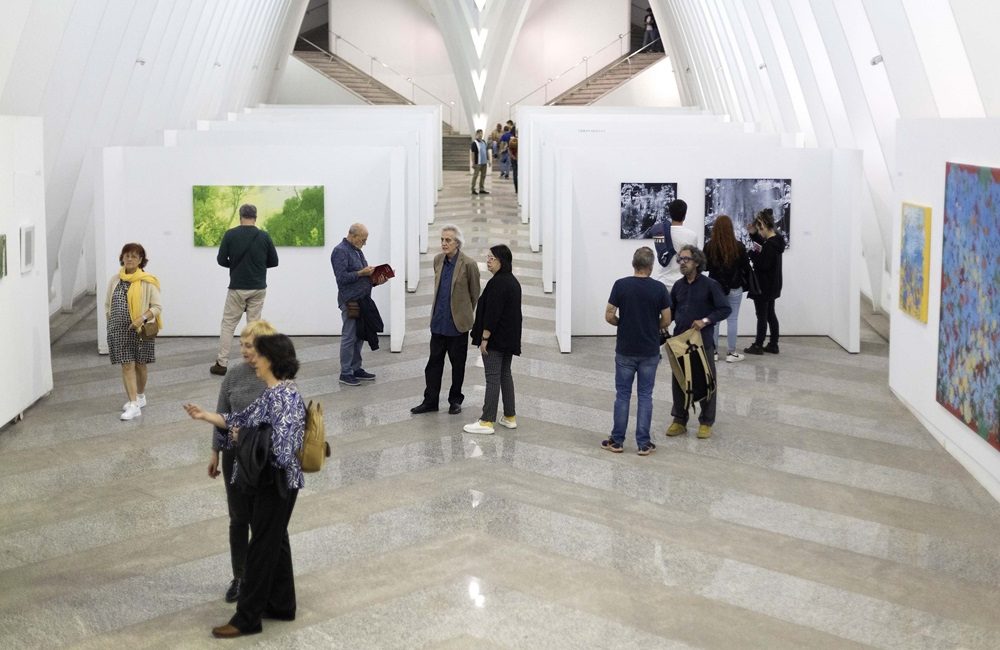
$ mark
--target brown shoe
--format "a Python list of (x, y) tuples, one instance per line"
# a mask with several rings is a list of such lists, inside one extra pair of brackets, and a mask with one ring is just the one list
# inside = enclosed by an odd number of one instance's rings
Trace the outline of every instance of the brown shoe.
[(678, 422), (673, 422), (668, 428), (665, 433), (666, 436), (671, 437), (685, 434), (687, 431), (686, 425), (682, 423)]
[(210, 369), (210, 373), (214, 375), (222, 376), (226, 375), (227, 371), (227, 367), (220, 364), (217, 361)]
[(242, 636), (244, 633), (233, 625), (227, 623), (227, 624), (212, 629), (212, 635), (216, 638), (234, 638)]
[(702, 424), (698, 428), (697, 438), (702, 439), (706, 439), (711, 437), (712, 431), (712, 425)]

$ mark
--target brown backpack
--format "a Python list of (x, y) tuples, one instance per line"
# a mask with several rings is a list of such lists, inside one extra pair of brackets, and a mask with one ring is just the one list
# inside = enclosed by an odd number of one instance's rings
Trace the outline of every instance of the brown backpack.
[(309, 473), (321, 471), (325, 460), (331, 455), (330, 445), (325, 441), (325, 425), (322, 407), (319, 402), (309, 401), (306, 411), (305, 429), (302, 447), (297, 455), (303, 472)]

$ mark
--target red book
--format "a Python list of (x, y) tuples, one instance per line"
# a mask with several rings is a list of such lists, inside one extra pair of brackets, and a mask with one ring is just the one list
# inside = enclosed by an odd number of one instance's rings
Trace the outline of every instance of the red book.
[(391, 278), (395, 277), (395, 273), (389, 264), (383, 264), (375, 267), (371, 276), (370, 277), (373, 284), (380, 284)]

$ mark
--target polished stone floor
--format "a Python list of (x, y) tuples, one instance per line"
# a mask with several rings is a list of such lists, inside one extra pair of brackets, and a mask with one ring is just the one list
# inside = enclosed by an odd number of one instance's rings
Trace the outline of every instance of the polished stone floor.
[[(429, 255), (418, 292), (409, 296), (404, 352), (365, 352), (365, 367), (379, 376), (375, 384), (351, 389), (337, 384), (338, 338), (299, 338), (302, 392), (323, 402), (335, 455), (323, 473), (308, 476), (290, 525), (297, 578), (298, 618), (292, 623), (266, 622), (263, 634), (227, 642), (212, 641), (208, 631), (233, 613), (221, 596), (230, 579), (223, 485), (206, 477), (210, 433), (184, 416), (182, 401), (214, 404), (220, 380), (207, 374), (217, 343), (211, 339), (162, 339), (150, 377), (149, 404), (138, 422), (116, 420), (123, 397), (118, 374), (96, 351), (93, 316), (73, 327), (53, 345), (55, 390), (0, 433), (0, 647), (164, 648), (229, 647), (296, 648), (999, 648), (1000, 508), (888, 393), (886, 343), (866, 327), (860, 355), (848, 355), (826, 338), (787, 338), (780, 354), (720, 366), (721, 391), (716, 432), (710, 440), (662, 437), (669, 420), (669, 372), (661, 365), (654, 400), (655, 455), (638, 457), (631, 439), (620, 456), (598, 447), (611, 424), (613, 339), (576, 338), (570, 356), (556, 351), (553, 298), (541, 292), (540, 265), (515, 214), (513, 188), (493, 175), (489, 197), (469, 197), (466, 176), (450, 172), (437, 209), (437, 223), (458, 222), (467, 232), (466, 250), (480, 260), (488, 243), (506, 242), (515, 250), (515, 272), (524, 285), (524, 355), (513, 362), (519, 429), (490, 436), (462, 435), (460, 426), (476, 418), (483, 398), (482, 365), (469, 358), (465, 414), (409, 414), (421, 398), (432, 285)], [(615, 263), (628, 275), (629, 259)]]

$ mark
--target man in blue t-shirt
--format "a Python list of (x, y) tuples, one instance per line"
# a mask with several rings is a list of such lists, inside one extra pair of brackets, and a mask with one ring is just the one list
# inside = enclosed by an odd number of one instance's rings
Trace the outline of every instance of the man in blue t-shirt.
[(622, 452), (628, 418), (633, 381), (637, 379), (638, 404), (637, 409), (636, 439), (639, 456), (649, 455), (656, 447), (650, 440), (650, 428), (652, 413), (652, 394), (659, 362), (660, 331), (671, 322), (671, 302), (665, 286), (651, 277), (655, 256), (651, 247), (640, 247), (632, 256), (633, 276), (618, 279), (613, 286), (606, 309), (605, 318), (608, 323), (617, 327), (616, 360), (616, 397), (614, 405), (613, 428), (610, 437), (601, 443), (603, 448), (615, 453)]

